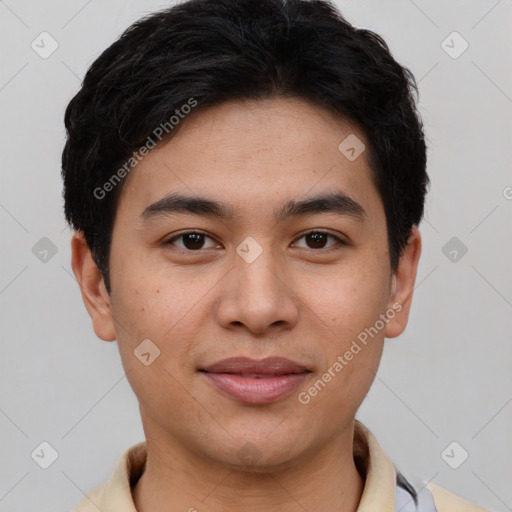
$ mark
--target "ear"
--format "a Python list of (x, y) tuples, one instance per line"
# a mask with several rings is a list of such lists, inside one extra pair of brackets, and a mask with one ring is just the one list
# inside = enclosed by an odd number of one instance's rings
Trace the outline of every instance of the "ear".
[(78, 231), (73, 234), (71, 241), (71, 247), (72, 257), (71, 261), (72, 269), (80, 288), (84, 304), (92, 320), (94, 331), (99, 338), (105, 341), (114, 341), (116, 336), (110, 298), (105, 286), (103, 278), (93, 258), (82, 231)]
[(406, 246), (399, 260), (398, 268), (392, 277), (392, 282), (390, 299), (388, 303), (388, 311), (395, 311), (395, 316), (386, 324), (385, 337), (392, 338), (398, 336), (405, 330), (408, 320), (416, 277), (417, 269), (421, 251), (421, 236), (415, 225), (412, 230)]

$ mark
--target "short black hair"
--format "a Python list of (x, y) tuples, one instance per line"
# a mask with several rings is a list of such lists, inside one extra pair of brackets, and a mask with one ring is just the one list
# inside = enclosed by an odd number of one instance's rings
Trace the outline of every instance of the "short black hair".
[(421, 222), (429, 179), (426, 172), (426, 148), (421, 118), (417, 110), (418, 88), (412, 72), (395, 61), (385, 41), (373, 31), (356, 28), (347, 22), (332, 2), (323, 0), (189, 0), (151, 14), (134, 23), (93, 62), (86, 74), (81, 88), (68, 105), (65, 114), (67, 138), (62, 157), (63, 194), (66, 221), (77, 231), (81, 230), (110, 294), (109, 259), (112, 232), (119, 195), (126, 180), (122, 179), (137, 162), (138, 151), (151, 140), (155, 143), (155, 130), (166, 131), (164, 141), (170, 139), (180, 125), (174, 121), (187, 105), (194, 105), (194, 111), (231, 100), (254, 100), (277, 97), (302, 98), (338, 114), (361, 127), (369, 142), (365, 154), (385, 209), (391, 269), (395, 270), (413, 227)]

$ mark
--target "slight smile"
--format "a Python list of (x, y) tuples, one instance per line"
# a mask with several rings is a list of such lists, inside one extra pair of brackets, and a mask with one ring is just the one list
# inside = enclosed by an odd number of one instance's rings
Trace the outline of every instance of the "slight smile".
[(253, 404), (262, 404), (275, 402), (288, 396), (309, 376), (311, 370), (301, 364), (282, 357), (269, 357), (261, 360), (257, 360), (244, 357), (233, 357), (215, 363), (199, 370), (207, 379), (211, 383), (224, 394), (239, 402)]

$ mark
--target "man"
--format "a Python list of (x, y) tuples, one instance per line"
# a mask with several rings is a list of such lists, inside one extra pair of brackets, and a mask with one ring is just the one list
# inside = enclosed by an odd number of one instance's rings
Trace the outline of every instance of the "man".
[(66, 218), (76, 231), (72, 239), (72, 266), (98, 338), (117, 342), (126, 375), (138, 399), (146, 440), (124, 452), (109, 481), (93, 490), (75, 511), (281, 511), (318, 510), (390, 512), (484, 510), (434, 485), (415, 487), (395, 469), (369, 430), (354, 418), (375, 377), (386, 337), (397, 337), (406, 327), (421, 249), (420, 224), (428, 182), (424, 136), (414, 100), (415, 78), (392, 58), (384, 41), (372, 32), (353, 28), (327, 1), (190, 0), (136, 22), (91, 65), (81, 89), (66, 109), (67, 142), (62, 157)]

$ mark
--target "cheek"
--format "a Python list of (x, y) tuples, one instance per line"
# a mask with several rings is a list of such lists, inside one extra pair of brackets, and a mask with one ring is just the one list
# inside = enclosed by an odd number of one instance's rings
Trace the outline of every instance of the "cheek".
[[(186, 330), (192, 328), (185, 320), (190, 306), (180, 294), (173, 293), (169, 286), (162, 282), (157, 283), (146, 280), (132, 279), (123, 287), (119, 286), (117, 300), (113, 300), (113, 310), (118, 331), (118, 346), (123, 367), (131, 387), (145, 409), (156, 414), (160, 411), (191, 406), (182, 390), (183, 376), (191, 362), (188, 352), (189, 346), (188, 341), (194, 335)], [(161, 392), (155, 393), (156, 388)]]
[(183, 329), (183, 320), (189, 310), (195, 306), (203, 293), (201, 285), (193, 274), (176, 271), (169, 262), (162, 258), (152, 258), (130, 252), (125, 255), (116, 257), (111, 266), (116, 271), (113, 280), (115, 279), (114, 313), (119, 320), (130, 327), (129, 337), (133, 338), (148, 337), (162, 338), (165, 334), (169, 334), (177, 328)]
[(372, 384), (382, 354), (386, 323), (379, 316), (386, 313), (389, 295), (389, 274), (386, 260), (374, 256), (361, 259), (330, 273), (329, 278), (318, 279), (316, 287), (312, 280), (303, 290), (315, 290), (308, 295), (308, 305), (318, 326), (319, 322), (329, 328), (322, 331), (323, 335), (317, 339), (323, 350), (322, 366), (319, 370), (319, 378), (328, 382), (321, 392), (323, 399), (318, 400), (317, 405), (329, 403), (340, 414), (347, 409), (355, 412)]
[(353, 339), (366, 328), (374, 325), (380, 314), (385, 312), (389, 298), (389, 277), (385, 266), (373, 265), (366, 260), (366, 265), (356, 264), (335, 270), (331, 269), (328, 276), (318, 276), (314, 279), (303, 282), (303, 289), (305, 300), (311, 310), (329, 329), (333, 335), (339, 335), (341, 340)]
[[(149, 271), (141, 266), (136, 270), (126, 271), (121, 269), (120, 275), (125, 277), (116, 281), (116, 286), (112, 296), (112, 308), (115, 321), (119, 349), (123, 363), (126, 369), (140, 370), (141, 361), (137, 359), (137, 353), (143, 350), (150, 353), (152, 359), (156, 354), (155, 366), (160, 366), (164, 355), (167, 359), (167, 354), (180, 351), (179, 339), (176, 334), (183, 331), (184, 322), (180, 321), (185, 317), (190, 306), (183, 294), (179, 293), (164, 280), (156, 278), (158, 273)], [(170, 360), (177, 360), (175, 356)]]

